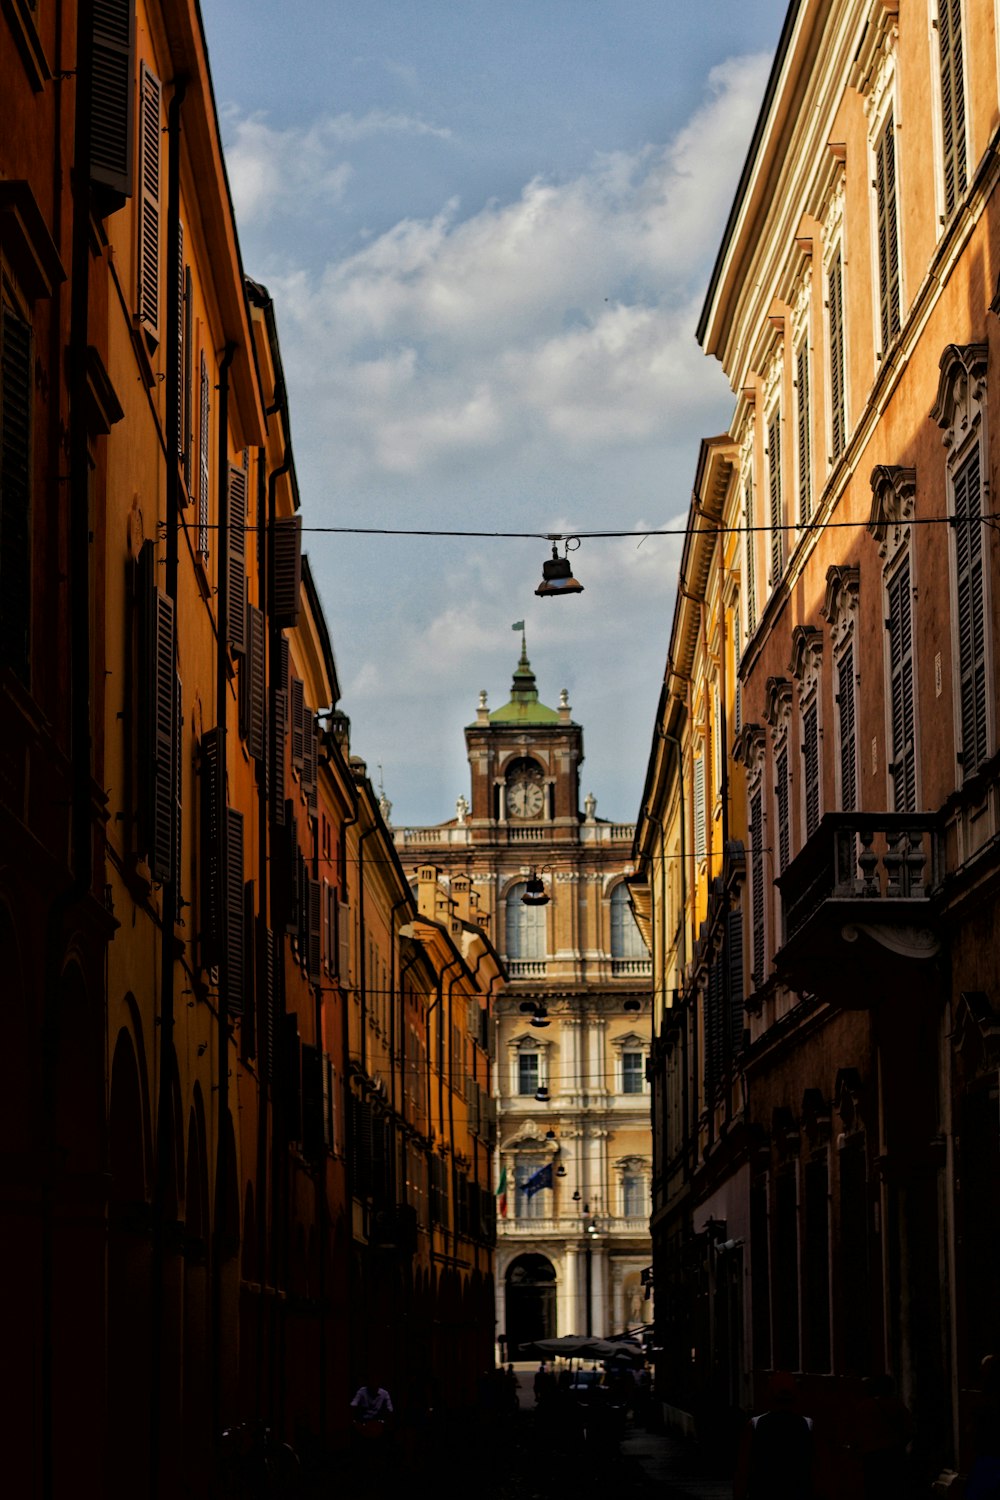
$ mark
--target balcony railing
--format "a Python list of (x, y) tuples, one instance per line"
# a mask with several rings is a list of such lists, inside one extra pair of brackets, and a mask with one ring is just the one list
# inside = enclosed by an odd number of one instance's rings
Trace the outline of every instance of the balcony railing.
[[(940, 882), (942, 869), (942, 834), (935, 814), (870, 813), (826, 813), (815, 833), (777, 881), (782, 898), (785, 941), (793, 938), (825, 902), (924, 902)], [(880, 912), (880, 920), (886, 920), (886, 912)]]
[(652, 958), (648, 956), (644, 958), (612, 958), (612, 976), (649, 976), (652, 972)]
[[(498, 1219), (497, 1226), (499, 1237), (556, 1237), (568, 1239), (581, 1238), (586, 1230), (580, 1214), (542, 1218), (516, 1218)], [(648, 1216), (608, 1216), (600, 1215), (600, 1236), (625, 1236), (648, 1235), (650, 1231)]]
[(547, 966), (546, 960), (534, 960), (506, 959), (506, 966), (510, 979), (536, 978), (545, 977)]

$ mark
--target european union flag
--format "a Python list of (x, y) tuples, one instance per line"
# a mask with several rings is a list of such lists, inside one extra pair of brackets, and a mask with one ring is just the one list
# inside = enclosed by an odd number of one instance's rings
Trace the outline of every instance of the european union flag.
[(522, 1193), (529, 1198), (539, 1191), (546, 1188), (553, 1189), (553, 1178), (552, 1163), (547, 1163), (533, 1174), (522, 1186)]

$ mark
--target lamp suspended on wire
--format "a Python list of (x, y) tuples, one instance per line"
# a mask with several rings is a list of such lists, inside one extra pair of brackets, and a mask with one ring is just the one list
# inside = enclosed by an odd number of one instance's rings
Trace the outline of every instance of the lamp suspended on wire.
[[(576, 550), (580, 544), (578, 538), (566, 538), (564, 556), (558, 556), (557, 544), (560, 538), (556, 536), (548, 538), (552, 541), (552, 557), (543, 563), (543, 579), (535, 591), (536, 595), (544, 597), (583, 592), (583, 585), (574, 578), (567, 555), (569, 550)], [(570, 542), (575, 542), (576, 546), (571, 549)]]
[(533, 867), (530, 878), (526, 883), (526, 887), (520, 898), (522, 903), (529, 906), (543, 906), (551, 901), (545, 890), (543, 880), (537, 870)]

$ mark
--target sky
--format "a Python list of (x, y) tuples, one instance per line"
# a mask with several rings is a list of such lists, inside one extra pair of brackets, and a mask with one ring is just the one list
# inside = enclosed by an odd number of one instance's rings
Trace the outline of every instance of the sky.
[[(581, 790), (597, 795), (599, 816), (626, 822), (637, 817), (669, 641), (681, 538), (655, 534), (685, 524), (700, 439), (728, 429), (735, 401), (719, 366), (700, 352), (694, 330), (785, 16), (781, 0), (385, 0), (201, 0), (245, 269), (272, 293), (289, 393), (292, 436), (308, 552), (331, 633), (352, 746), (391, 801), (395, 827), (446, 821), (470, 786), (463, 733), (485, 688), (491, 709), (507, 702), (520, 644), (510, 625), (522, 619), (542, 701), (556, 707), (563, 687), (586, 737)], [(518, 532), (635, 531), (638, 537), (584, 540), (571, 559), (584, 593), (554, 600), (534, 596), (550, 546), (540, 539), (364, 536), (309, 532), (309, 526)]]

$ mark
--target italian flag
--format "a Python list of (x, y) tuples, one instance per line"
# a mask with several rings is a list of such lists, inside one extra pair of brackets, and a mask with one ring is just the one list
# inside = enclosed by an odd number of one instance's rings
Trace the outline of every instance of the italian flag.
[(498, 1214), (500, 1218), (506, 1218), (507, 1212), (507, 1177), (506, 1166), (502, 1166), (498, 1184), (496, 1191), (497, 1207)]

